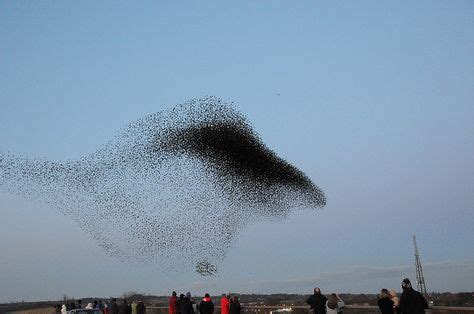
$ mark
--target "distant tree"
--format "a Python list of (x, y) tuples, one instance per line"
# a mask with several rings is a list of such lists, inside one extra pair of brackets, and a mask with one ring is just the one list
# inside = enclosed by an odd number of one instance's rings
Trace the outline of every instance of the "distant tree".
[(66, 304), (68, 304), (71, 299), (70, 297), (65, 294), (63, 294), (63, 302)]
[(139, 294), (138, 292), (134, 291), (127, 291), (129, 292), (124, 292), (122, 296), (123, 296), (123, 298), (128, 300), (129, 299), (134, 296)]

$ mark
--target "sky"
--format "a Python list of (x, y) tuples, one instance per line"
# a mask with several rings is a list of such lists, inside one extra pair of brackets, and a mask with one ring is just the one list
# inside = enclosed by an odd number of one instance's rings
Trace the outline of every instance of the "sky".
[(231, 292), (252, 293), (310, 293), (316, 285), (326, 292), (377, 292), (381, 287), (399, 289), (403, 277), (415, 278), (412, 236), (416, 233), (428, 291), (474, 291), (474, 74), (474, 3), (470, 1), (326, 2), (312, 1), (240, 1), (229, 3), (218, 1), (146, 1), (142, 2), (106, 1), (57, 2), (1, 1), (0, 12), (0, 151), (55, 160), (74, 160), (98, 150), (130, 122), (197, 97), (213, 95), (235, 104), (270, 148), (303, 171), (327, 194), (327, 204), (322, 210), (298, 210), (285, 219), (255, 222), (240, 232), (214, 277), (202, 277), (194, 273), (167, 273), (152, 264), (123, 263), (108, 256), (69, 218), (54, 208), (0, 192), (0, 302), (27, 300), (57, 300), (65, 294), (72, 297), (119, 296), (128, 290), (165, 296), (174, 290), (196, 294)]

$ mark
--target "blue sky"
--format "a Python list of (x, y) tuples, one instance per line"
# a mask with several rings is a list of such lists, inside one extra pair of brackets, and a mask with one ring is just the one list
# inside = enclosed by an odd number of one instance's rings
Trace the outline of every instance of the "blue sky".
[(127, 265), (108, 257), (73, 221), (53, 208), (1, 193), (0, 210), (4, 223), (0, 231), (0, 301), (62, 298), (63, 294), (80, 297), (95, 295), (107, 297), (131, 290), (166, 295), (171, 289), (196, 293), (230, 291), (245, 292), (308, 292), (316, 285), (328, 292), (377, 292), (381, 287), (398, 288), (403, 276), (414, 278), (412, 235), (416, 233), (425, 268), (428, 291), (474, 291), (474, 192), (474, 103), (474, 25), (472, 1), (363, 2), (283, 2), (241, 1), (230, 4), (217, 1), (175, 3), (170, 1), (131, 3), (111, 1), (52, 2), (0, 2), (0, 150), (54, 160), (75, 159), (95, 151), (133, 120), (196, 97), (214, 95), (236, 103), (269, 147), (307, 173), (326, 193), (329, 204), (321, 211), (299, 211), (284, 220), (256, 223), (242, 231), (221, 266), (219, 277), (207, 279), (193, 274), (165, 274), (152, 265)]

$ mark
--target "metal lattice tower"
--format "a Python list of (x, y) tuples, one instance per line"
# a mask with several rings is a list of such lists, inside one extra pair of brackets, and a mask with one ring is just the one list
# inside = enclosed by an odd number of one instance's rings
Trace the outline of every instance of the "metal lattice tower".
[(416, 237), (417, 236), (413, 235), (413, 239), (415, 254), (416, 275), (416, 279), (418, 291), (426, 298), (428, 298), (423, 272), (420, 258), (417, 246)]

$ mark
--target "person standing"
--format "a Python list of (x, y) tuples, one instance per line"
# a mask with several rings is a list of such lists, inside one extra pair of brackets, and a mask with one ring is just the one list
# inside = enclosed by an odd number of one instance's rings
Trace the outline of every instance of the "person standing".
[(384, 288), (385, 289), (381, 289), (381, 290), (378, 301), (378, 306), (382, 314), (393, 314), (394, 312), (394, 303), (391, 299), (388, 290)]
[(111, 298), (110, 302), (110, 306), (108, 308), (108, 313), (111, 314), (118, 314), (118, 306), (116, 302), (116, 298)]
[(241, 314), (241, 306), (239, 300), (237, 296), (234, 296), (231, 300), (229, 310), (229, 314)]
[(177, 300), (177, 314), (181, 314), (182, 312), (182, 303), (185, 296), (184, 294), (180, 294), (179, 298)]
[(169, 314), (177, 314), (177, 294), (175, 290), (174, 292), (173, 290), (172, 295), (169, 300)]
[(309, 297), (306, 302), (306, 303), (310, 305), (310, 309), (313, 314), (322, 314), (326, 313), (326, 305), (327, 299), (323, 294), (322, 296), (320, 288), (316, 287), (314, 290), (314, 294)]
[(326, 303), (326, 313), (329, 314), (337, 314), (342, 312), (342, 308), (346, 305), (345, 304), (343, 301), (337, 294), (334, 293), (330, 295), (330, 296)]
[(214, 310), (214, 305), (208, 293), (206, 293), (205, 296), (200, 303), (199, 308), (199, 310), (200, 314), (213, 314)]
[(221, 299), (220, 302), (221, 310), (221, 314), (229, 314), (229, 302), (230, 304), (229, 300), (230, 292), (226, 293), (228, 294), (223, 294)]
[(139, 314), (145, 314), (146, 312), (146, 308), (143, 302), (143, 301), (140, 300), (137, 305), (136, 308), (136, 313)]
[(187, 292), (184, 298), (183, 299), (181, 306), (181, 313), (184, 314), (194, 314), (195, 312), (193, 306), (193, 301), (192, 301), (190, 292)]
[(428, 304), (426, 300), (421, 293), (413, 289), (410, 280), (406, 277), (402, 282), (402, 287), (403, 291), (400, 297), (400, 309), (401, 313), (408, 314), (424, 314), (426, 309), (428, 308)]
[(118, 314), (131, 314), (131, 309), (128, 304), (126, 299), (125, 298), (121, 301), (123, 302), (118, 306)]
[(397, 291), (395, 289), (391, 289), (390, 292), (390, 297), (394, 304), (393, 306), (395, 314), (400, 314), (400, 309), (399, 307), (400, 303), (399, 299), (397, 295)]
[(131, 313), (133, 314), (137, 314), (137, 309), (136, 309), (138, 304), (136, 300), (133, 300), (131, 304)]
[(105, 307), (103, 302), (101, 301), (103, 300), (99, 300), (98, 305), (98, 307), (97, 308), (103, 312), (104, 312)]

